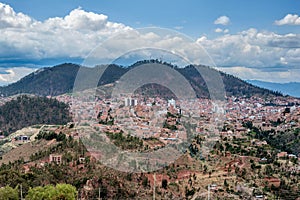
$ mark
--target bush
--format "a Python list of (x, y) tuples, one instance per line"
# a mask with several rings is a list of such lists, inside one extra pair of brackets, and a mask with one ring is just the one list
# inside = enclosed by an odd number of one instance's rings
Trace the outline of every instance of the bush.
[(75, 187), (71, 185), (67, 184), (57, 184), (55, 187), (51, 185), (49, 185), (42, 187), (37, 187), (33, 188), (28, 191), (28, 195), (26, 196), (26, 200), (42, 200), (40, 199), (47, 200), (61, 200), (59, 199), (68, 200), (76, 200), (77, 196), (77, 192)]
[(165, 179), (163, 179), (162, 182), (162, 188), (167, 189), (168, 183), (169, 182)]
[(18, 197), (18, 193), (17, 189), (14, 189), (8, 186), (1, 188), (0, 189), (0, 200), (16, 200), (20, 199)]

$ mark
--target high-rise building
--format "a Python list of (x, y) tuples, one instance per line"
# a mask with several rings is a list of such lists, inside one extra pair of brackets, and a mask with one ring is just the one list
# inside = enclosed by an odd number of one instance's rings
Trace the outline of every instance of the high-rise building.
[(124, 102), (125, 104), (125, 106), (136, 106), (138, 103), (137, 99), (131, 98), (125, 98)]

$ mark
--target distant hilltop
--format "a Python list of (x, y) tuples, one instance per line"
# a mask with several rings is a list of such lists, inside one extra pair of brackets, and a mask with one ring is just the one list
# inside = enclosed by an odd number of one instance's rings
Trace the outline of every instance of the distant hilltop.
[[(47, 67), (32, 73), (24, 77), (20, 80), (7, 86), (0, 87), (0, 94), (3, 96), (9, 96), (22, 93), (32, 94), (42, 96), (55, 96), (71, 92), (79, 69), (85, 71), (87, 83), (86, 87), (89, 87), (89, 75), (96, 76), (99, 74), (99, 65), (93, 68), (83, 67), (79, 65), (70, 63), (66, 63), (51, 67)], [(198, 98), (209, 98), (209, 92), (205, 82), (195, 67), (192, 64), (183, 68), (179, 68), (171, 64), (156, 60), (142, 60), (144, 61), (139, 61), (132, 65), (125, 67), (113, 64), (109, 65), (106, 69), (103, 75), (99, 81), (97, 86), (113, 83), (119, 79), (128, 71), (144, 63), (159, 63), (173, 68), (183, 75), (187, 79), (194, 90)], [(244, 81), (236, 77), (220, 72), (224, 85), (227, 96), (262, 96), (282, 96), (281, 93), (258, 87)], [(198, 66), (200, 67), (204, 67), (210, 70), (216, 70), (206, 66)]]
[(247, 82), (260, 87), (275, 91), (278, 91), (284, 94), (300, 98), (300, 82), (279, 83), (269, 82), (254, 80), (247, 80)]

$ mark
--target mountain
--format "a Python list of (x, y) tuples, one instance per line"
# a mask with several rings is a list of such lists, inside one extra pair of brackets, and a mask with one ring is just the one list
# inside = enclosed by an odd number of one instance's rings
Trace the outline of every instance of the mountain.
[(300, 82), (279, 83), (270, 82), (266, 82), (257, 80), (247, 80), (247, 82), (257, 86), (260, 87), (275, 91), (278, 91), (284, 94), (296, 97), (300, 97)]
[[(92, 80), (99, 77), (104, 68), (100, 66), (97, 66), (93, 68), (81, 67), (79, 65), (68, 63), (57, 65), (57, 66), (45, 68), (32, 73), (26, 76), (20, 80), (12, 84), (0, 88), (0, 93), (4, 96), (9, 96), (21, 93), (26, 93), (44, 96), (50, 95), (54, 96), (66, 93), (71, 92), (79, 69), (81, 70), (81, 74), (84, 74), (84, 85), (82, 89), (85, 89), (93, 86)], [(144, 60), (127, 67), (124, 67), (112, 64), (107, 67), (98, 83), (99, 86), (114, 82), (116, 81), (129, 70), (133, 69), (133, 68), (145, 63), (160, 63), (173, 68), (183, 75), (189, 82), (195, 91), (198, 98), (199, 97), (209, 97), (209, 93), (205, 81), (193, 65), (182, 68), (177, 68), (177, 67), (167, 63), (155, 60)], [(282, 95), (278, 93), (252, 85), (236, 77), (220, 72), (223, 80), (227, 97), (232, 95), (237, 96), (250, 96), (257, 95), (261, 96), (276, 95)], [(204, 66), (199, 66), (208, 71), (216, 69)]]
[(24, 77), (18, 81), (7, 86), (0, 87), (0, 93), (5, 96), (9, 96), (22, 93), (26, 93), (39, 95), (43, 96), (52, 95), (57, 95), (65, 93), (71, 91), (75, 78), (80, 66), (75, 64), (65, 63), (66, 64), (59, 65), (52, 67), (43, 68)]
[(55, 99), (51, 99), (44, 97), (31, 97), (23, 95), (18, 97), (17, 98), (5, 103), (4, 105), (0, 106), (0, 126), (1, 128), (0, 133), (7, 135), (13, 132), (28, 126), (38, 124), (65, 124), (72, 120), (69, 112), (69, 108), (67, 104), (60, 102)]

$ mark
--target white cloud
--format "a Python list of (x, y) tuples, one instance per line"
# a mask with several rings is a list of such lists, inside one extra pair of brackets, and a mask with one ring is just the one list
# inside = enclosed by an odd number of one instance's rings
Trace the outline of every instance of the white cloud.
[[(10, 83), (18, 81), (18, 80), (32, 72), (34, 72), (36, 69), (24, 67), (14, 67), (10, 68), (0, 68), (0, 70), (2, 73), (0, 72), (0, 85), (6, 85)], [(6, 73), (3, 73), (4, 72)]]
[(243, 66), (236, 66), (234, 67), (229, 67), (231, 68), (223, 67), (219, 67), (218, 69), (225, 72), (236, 76), (245, 80), (258, 80), (270, 82), (277, 82), (281, 83), (294, 82), (299, 82), (300, 73), (300, 69), (294, 69), (283, 71), (263, 71), (259, 69), (245, 67)]
[(292, 15), (294, 14), (287, 14), (283, 19), (277, 20), (274, 22), (275, 24), (280, 26), (283, 25), (300, 25), (300, 16), (299, 16), (296, 14)]
[[(62, 58), (85, 58), (90, 52), (93, 49), (100, 44), (103, 44), (96, 55), (108, 60), (117, 58), (124, 52), (134, 49), (153, 47), (176, 53), (193, 63), (200, 64), (213, 65), (212, 61), (207, 59), (206, 50), (215, 63), (219, 66), (246, 66), (243, 70), (236, 68), (232, 68), (232, 72), (247, 76), (246, 69), (249, 69), (248, 74), (252, 74), (253, 77), (261, 77), (258, 72), (267, 73), (266, 68), (280, 66), (280, 73), (277, 68), (275, 73), (279, 73), (282, 81), (285, 76), (287, 81), (290, 75), (295, 78), (299, 75), (298, 71), (300, 62), (300, 34), (278, 34), (273, 32), (259, 31), (253, 28), (234, 34), (230, 34), (228, 29), (217, 28), (215, 31), (219, 33), (225, 33), (213, 39), (203, 36), (194, 41), (184, 39), (175, 35), (171, 35), (162, 31), (161, 34), (149, 31), (145, 32), (133, 29), (123, 24), (110, 21), (108, 16), (91, 12), (87, 12), (79, 8), (72, 11), (65, 17), (60, 17), (50, 18), (44, 21), (37, 21), (26, 15), (21, 13), (16, 13), (10, 6), (0, 3), (0, 54), (2, 62), (5, 60), (35, 59)], [(21, 72), (16, 68), (8, 74), (0, 74), (0, 81), (5, 82), (16, 80)], [(215, 24), (227, 25), (231, 22), (227, 16), (221, 16), (215, 22)], [(106, 41), (106, 39), (117, 33), (121, 34), (113, 39)], [(196, 46), (198, 43), (206, 49), (204, 50)], [(270, 79), (276, 80), (275, 74)], [(226, 70), (230, 70), (230, 67), (226, 67)]]
[[(162, 29), (150, 28), (151, 29), (137, 30), (132, 30), (125, 32), (121, 33), (110, 39), (102, 43), (100, 47), (95, 50), (84, 63), (86, 65), (93, 65), (97, 62), (104, 60), (108, 60), (105, 62), (111, 62), (115, 59), (118, 58), (124, 54), (134, 50), (138, 50), (143, 54), (142, 49), (156, 49), (161, 50), (175, 54), (179, 56), (192, 63), (200, 64), (204, 64), (212, 66), (213, 64), (211, 60), (205, 50), (198, 45), (195, 41), (190, 39), (190, 38), (178, 35), (178, 32), (174, 32), (166, 29)], [(144, 54), (144, 59), (149, 59), (150, 57)], [(160, 59), (160, 56), (156, 58)]]
[(118, 32), (131, 29), (131, 28), (122, 24), (109, 21), (106, 15), (87, 12), (79, 8), (72, 11), (66, 16), (62, 18), (60, 17), (50, 18), (44, 21), (37, 21), (22, 13), (17, 13), (8, 5), (0, 3), (0, 29), (1, 33), (0, 42), (0, 54), (2, 58), (20, 57), (30, 59), (39, 59), (61, 57), (84, 57), (97, 45), (105, 39)]
[(219, 28), (216, 28), (215, 31), (216, 33), (220, 33), (223, 32), (223, 29)]
[[(230, 34), (222, 35), (214, 39), (210, 39), (204, 36), (201, 37), (196, 41), (205, 48), (216, 64), (218, 66), (227, 66), (222, 68), (223, 70), (236, 75), (239, 77), (247, 79), (255, 79), (272, 81), (274, 82), (279, 81), (284, 82), (295, 81), (299, 82), (300, 72), (300, 56), (300, 34), (279, 34), (272, 32), (260, 31), (252, 28), (235, 34)], [(231, 66), (247, 66), (242, 68), (231, 68)]]
[(251, 67), (269, 67), (281, 65), (283, 64), (296, 67), (299, 66), (300, 45), (299, 41), (300, 39), (300, 35), (296, 34), (286, 34), (282, 35), (271, 32), (260, 32), (254, 28), (235, 34), (228, 34), (220, 36), (214, 39), (202, 38), (196, 41), (204, 47), (219, 66), (230, 66), (239, 65)]
[(25, 15), (22, 13), (15, 13), (13, 9), (8, 5), (4, 4), (0, 2), (0, 29), (3, 28), (20, 28), (29, 26), (33, 21), (29, 16)]
[(221, 16), (215, 20), (214, 23), (215, 24), (217, 24), (224, 25), (224, 26), (229, 24), (230, 22), (230, 21), (229, 17), (225, 16)]
[(289, 64), (288, 63), (284, 57), (280, 57), (280, 62), (285, 65)]
[(229, 31), (229, 29), (224, 29), (224, 30), (220, 28), (216, 28), (215, 31), (217, 33), (228, 33)]

